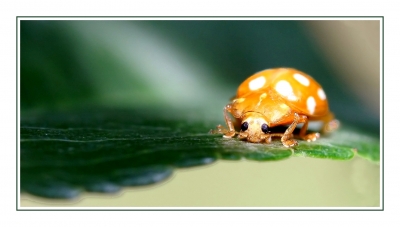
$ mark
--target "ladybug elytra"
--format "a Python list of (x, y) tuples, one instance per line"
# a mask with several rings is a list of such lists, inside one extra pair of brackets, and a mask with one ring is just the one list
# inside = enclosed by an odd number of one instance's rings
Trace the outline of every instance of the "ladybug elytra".
[[(311, 133), (307, 134), (307, 130), (309, 121), (323, 121), (322, 133), (329, 132), (337, 128), (340, 123), (334, 118), (334, 114), (329, 110), (327, 98), (321, 86), (310, 76), (305, 73), (295, 69), (289, 68), (275, 68), (261, 71), (247, 78), (239, 87), (236, 95), (232, 101), (224, 107), (224, 117), (228, 130), (219, 125), (216, 130), (212, 130), (211, 133), (223, 133), (225, 138), (233, 138), (237, 133), (239, 139), (246, 140), (250, 142), (259, 143), (263, 142), (270, 143), (272, 137), (281, 137), (282, 144), (286, 147), (293, 147), (299, 143), (293, 138), (293, 132), (297, 125), (303, 123), (298, 137), (309, 142), (314, 141), (320, 137), (320, 133)], [(228, 112), (236, 119), (240, 121), (240, 131), (236, 133), (232, 119), (228, 116)], [(287, 126), (288, 126), (284, 133), (274, 133), (269, 130), (276, 126)]]

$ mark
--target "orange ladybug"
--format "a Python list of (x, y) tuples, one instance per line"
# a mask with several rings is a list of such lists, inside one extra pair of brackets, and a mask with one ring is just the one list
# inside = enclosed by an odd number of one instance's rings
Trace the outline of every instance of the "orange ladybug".
[[(238, 138), (255, 143), (265, 142), (270, 143), (272, 137), (281, 137), (282, 144), (286, 147), (293, 147), (299, 143), (293, 138), (293, 132), (298, 124), (303, 123), (298, 136), (307, 141), (314, 141), (320, 137), (320, 133), (314, 133), (306, 134), (309, 121), (323, 121), (323, 125), (322, 132), (328, 132), (334, 130), (339, 126), (339, 122), (334, 119), (334, 114), (329, 110), (327, 98), (323, 89), (312, 77), (301, 71), (291, 68), (274, 68), (261, 71), (247, 78), (239, 87), (236, 95), (230, 103), (224, 107), (224, 116), (228, 130), (219, 125), (216, 130), (212, 130), (211, 133), (223, 133), (225, 138), (231, 138), (238, 134)], [(270, 128), (283, 125), (289, 125), (284, 133), (271, 133)], [(240, 132), (236, 132), (232, 121), (228, 114), (241, 121)]]

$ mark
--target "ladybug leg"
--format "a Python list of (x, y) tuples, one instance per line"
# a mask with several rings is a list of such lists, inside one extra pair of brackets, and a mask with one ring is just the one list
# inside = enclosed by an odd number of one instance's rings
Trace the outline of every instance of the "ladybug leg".
[(300, 115), (300, 118), (299, 123), (304, 123), (301, 129), (300, 130), (299, 137), (309, 142), (314, 141), (320, 137), (320, 133), (312, 133), (306, 134), (308, 128), (308, 124), (309, 120), (307, 116), (303, 115)]
[(216, 130), (211, 130), (210, 133), (213, 134), (224, 134), (223, 138), (231, 138), (236, 135), (236, 132), (233, 123), (228, 114), (231, 110), (231, 105), (229, 104), (224, 107), (224, 116), (226, 124), (228, 127), (228, 129), (224, 128), (222, 125), (218, 125)]
[(267, 142), (265, 143), (270, 143), (272, 139), (272, 137), (283, 137), (284, 135), (284, 133), (271, 133), (273, 134), (269, 134), (269, 139), (268, 137), (265, 141)]
[(230, 104), (229, 104), (224, 107), (224, 116), (227, 127), (228, 125), (229, 131), (225, 133), (224, 132), (224, 137), (227, 138), (233, 138), (231, 137), (235, 136), (236, 132), (232, 121), (228, 114), (228, 112), (231, 112), (231, 108), (232, 108)]
[(298, 143), (297, 141), (293, 139), (293, 132), (300, 120), (300, 116), (296, 113), (294, 115), (294, 120), (291, 125), (287, 128), (284, 134), (282, 135), (281, 140), (282, 144), (286, 147), (292, 147), (298, 145)]
[(324, 123), (322, 130), (322, 133), (328, 133), (333, 131), (339, 128), (340, 124), (340, 122), (336, 119), (335, 118), (333, 113), (329, 113), (327, 116), (322, 119)]

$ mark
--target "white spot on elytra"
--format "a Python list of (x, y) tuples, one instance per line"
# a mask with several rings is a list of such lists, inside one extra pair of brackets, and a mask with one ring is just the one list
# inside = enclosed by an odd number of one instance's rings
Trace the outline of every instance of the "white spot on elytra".
[(319, 88), (317, 94), (318, 92), (318, 95), (321, 100), (325, 100), (326, 98), (326, 96), (323, 90), (321, 89), (323, 88)]
[(233, 103), (240, 103), (244, 101), (246, 99), (244, 98), (237, 98), (239, 99), (235, 99), (234, 98)]
[(266, 98), (267, 96), (266, 92), (265, 94), (264, 92), (261, 96), (260, 94), (259, 101), (257, 104), (258, 107), (261, 103), (262, 101), (262, 100)]
[(296, 73), (293, 75), (296, 80), (300, 83), (305, 86), (309, 86), (310, 84), (310, 80), (303, 75), (298, 73)]
[(252, 80), (251, 82), (250, 80), (249, 86), (250, 90), (256, 90), (262, 87), (263, 87), (263, 86), (266, 82), (266, 81), (265, 77), (261, 76), (257, 78)]
[(315, 112), (316, 102), (314, 98), (315, 97), (310, 96), (309, 98), (308, 96), (307, 103), (307, 108), (310, 114), (313, 114)]
[(290, 83), (284, 80), (280, 80), (275, 86), (276, 91), (282, 95), (283, 96), (292, 101), (298, 100), (296, 99), (298, 98), (294, 95), (292, 85), (291, 87)]

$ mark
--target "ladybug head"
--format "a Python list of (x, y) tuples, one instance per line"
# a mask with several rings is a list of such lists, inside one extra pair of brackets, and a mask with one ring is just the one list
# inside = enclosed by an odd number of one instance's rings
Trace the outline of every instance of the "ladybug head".
[(268, 143), (271, 139), (268, 133), (269, 132), (269, 128), (266, 121), (264, 116), (262, 114), (255, 112), (248, 112), (242, 117), (241, 128), (240, 132), (239, 133), (239, 138), (242, 139), (247, 140), (250, 142), (257, 143), (265, 141)]

